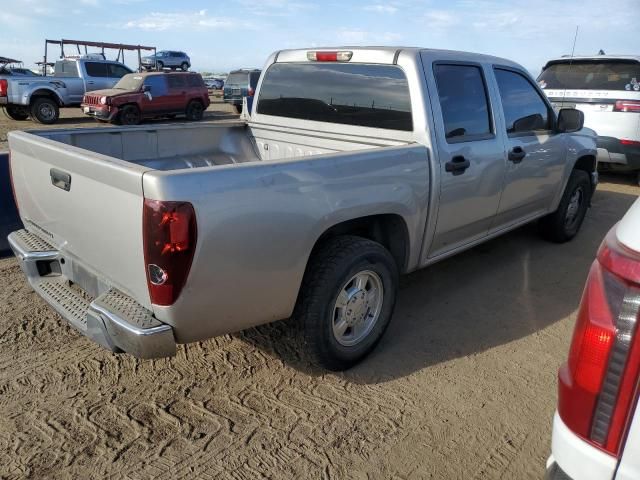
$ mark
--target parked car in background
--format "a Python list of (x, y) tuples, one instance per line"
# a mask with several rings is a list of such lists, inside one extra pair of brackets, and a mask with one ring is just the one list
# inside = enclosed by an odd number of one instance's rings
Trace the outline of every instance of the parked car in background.
[(547, 239), (566, 243), (578, 234), (597, 180), (595, 138), (581, 131), (583, 115), (575, 109), (563, 109), (557, 114), (529, 74), (518, 64), (501, 58), (461, 52), (395, 47), (348, 47), (331, 51), (285, 50), (269, 56), (253, 109), (247, 121), (190, 125), (160, 125), (144, 129), (116, 128), (8, 133), (15, 198), (26, 229), (10, 234), (10, 243), (32, 287), (81, 332), (110, 349), (148, 358), (175, 354), (176, 343), (194, 342), (292, 316), (302, 335), (300, 344), (310, 360), (334, 371), (351, 367), (376, 347), (392, 317), (400, 274), (415, 271), (536, 219)]
[(85, 94), (81, 106), (84, 113), (102, 121), (120, 123), (124, 125), (136, 125), (144, 119), (160, 117), (174, 117), (178, 115), (185, 115), (188, 120), (201, 120), (204, 112), (210, 103), (208, 91), (200, 74), (193, 72), (145, 72), (125, 75), (113, 88), (95, 91)]
[(221, 79), (205, 79), (205, 83), (210, 90), (222, 90), (224, 86), (224, 81)]
[(142, 67), (148, 70), (153, 69), (161, 70), (167, 68), (174, 70), (178, 68), (186, 72), (191, 66), (190, 58), (186, 53), (179, 51), (159, 51), (154, 55), (142, 57), (141, 61)]
[(547, 480), (640, 480), (640, 409), (638, 405), (640, 382), (640, 276), (640, 198), (633, 205), (621, 221), (612, 228), (602, 243), (589, 273), (577, 317), (567, 362), (560, 368), (558, 376), (558, 407), (553, 421), (552, 454), (548, 461)]
[(241, 69), (230, 72), (224, 84), (223, 91), (223, 101), (233, 105), (238, 114), (242, 111), (243, 98), (247, 96), (247, 106), (250, 113), (252, 109), (253, 99), (257, 86), (261, 72), (259, 69)]
[(538, 82), (554, 105), (579, 109), (585, 113), (585, 126), (594, 130), (598, 136), (598, 161), (601, 168), (622, 171), (638, 172), (638, 180), (640, 184), (640, 56), (595, 55), (590, 56), (564, 57), (548, 61), (538, 78)]
[(9, 76), (0, 78), (0, 105), (13, 120), (25, 120), (30, 117), (37, 122), (45, 124), (53, 124), (59, 119), (59, 109), (63, 107), (77, 107), (82, 101), (85, 92), (112, 87), (125, 75), (133, 71), (120, 62), (91, 58), (80, 58), (56, 61), (53, 76)]

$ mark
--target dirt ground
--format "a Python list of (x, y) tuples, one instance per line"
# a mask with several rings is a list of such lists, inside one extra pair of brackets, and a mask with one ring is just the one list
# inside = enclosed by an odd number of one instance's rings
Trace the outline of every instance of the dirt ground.
[[(107, 127), (110, 125), (98, 122), (92, 118), (82, 113), (79, 107), (73, 107), (60, 109), (60, 120), (54, 125), (45, 126), (34, 122), (30, 120), (22, 121), (16, 121), (8, 117), (2, 108), (0, 108), (0, 152), (8, 150), (7, 133), (13, 130), (19, 130), (61, 128), (84, 128)], [(232, 118), (236, 118), (237, 116), (231, 105), (222, 102), (220, 92), (215, 92), (210, 96), (211, 104), (205, 112), (204, 119), (208, 120)], [(166, 123), (181, 121), (180, 119), (172, 120), (153, 120), (145, 121), (145, 124)]]
[(622, 215), (640, 193), (630, 177), (603, 177), (579, 237), (565, 245), (553, 245), (540, 239), (534, 226), (525, 227), (403, 279), (394, 318), (378, 349), (360, 365), (344, 374), (330, 374), (313, 368), (296, 352), (286, 321), (179, 348), (175, 358), (149, 361), (109, 353), (77, 333), (31, 291), (14, 259), (0, 260), (0, 478), (227, 479), (345, 478), (366, 479), (541, 479), (550, 446), (551, 421), (556, 401), (556, 370), (565, 357), (588, 268), (605, 233)]

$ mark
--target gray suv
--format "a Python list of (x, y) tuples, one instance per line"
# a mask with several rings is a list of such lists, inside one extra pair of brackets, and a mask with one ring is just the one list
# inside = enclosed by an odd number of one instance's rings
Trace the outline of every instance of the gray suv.
[(157, 69), (161, 70), (165, 68), (170, 68), (174, 70), (178, 68), (186, 72), (191, 66), (190, 59), (186, 53), (178, 51), (159, 51), (154, 55), (143, 57), (141, 61), (142, 65), (145, 69)]

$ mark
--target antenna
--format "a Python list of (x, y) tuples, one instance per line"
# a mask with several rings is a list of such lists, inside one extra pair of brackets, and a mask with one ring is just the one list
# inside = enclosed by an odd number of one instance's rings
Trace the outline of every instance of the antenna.
[[(576, 29), (570, 59), (569, 66), (567, 74), (569, 75), (571, 71), (572, 64), (575, 52), (575, 48), (577, 40), (579, 28), (579, 24), (578, 26), (577, 24)], [(561, 105), (561, 109), (564, 108), (564, 104), (566, 95), (566, 87), (563, 92), (563, 95)]]

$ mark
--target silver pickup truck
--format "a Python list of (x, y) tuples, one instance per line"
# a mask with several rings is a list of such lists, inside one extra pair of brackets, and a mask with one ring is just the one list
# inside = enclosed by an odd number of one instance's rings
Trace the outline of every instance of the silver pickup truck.
[(239, 122), (9, 133), (11, 168), (16, 200), (26, 229), (12, 233), (8, 240), (33, 288), (78, 330), (108, 348), (146, 358), (173, 355), (178, 343), (192, 342), (290, 317), (299, 330), (305, 355), (328, 369), (346, 369), (369, 353), (382, 336), (392, 316), (400, 274), (419, 269), (536, 219), (545, 237), (561, 243), (577, 235), (597, 181), (595, 138), (582, 128), (582, 113), (568, 108), (556, 116), (547, 99), (522, 66), (504, 59), (474, 54), (414, 48), (359, 48), (278, 51), (268, 59), (258, 86), (252, 114)]
[(55, 63), (53, 76), (0, 76), (0, 104), (5, 110), (8, 116), (15, 120), (21, 121), (31, 117), (34, 121), (44, 124), (53, 124), (59, 119), (59, 107), (76, 107), (80, 105), (85, 92), (113, 87), (122, 76), (132, 72), (128, 67), (119, 62), (90, 57), (84, 58), (59, 60)]

